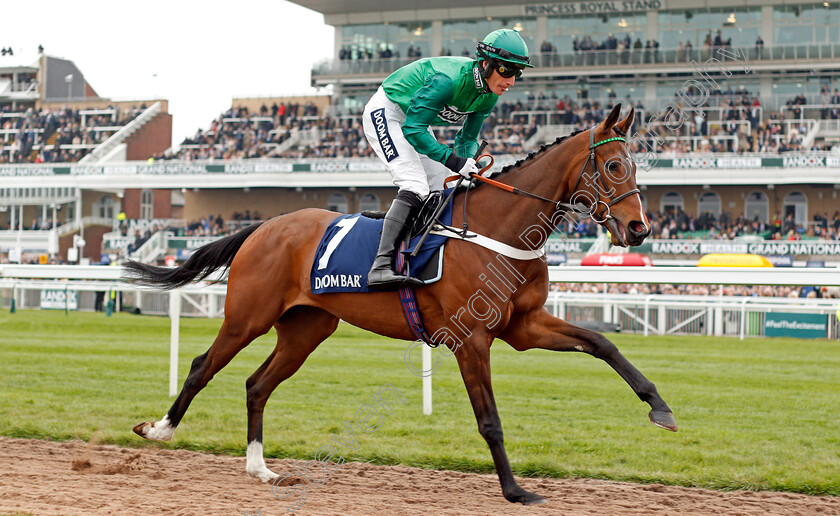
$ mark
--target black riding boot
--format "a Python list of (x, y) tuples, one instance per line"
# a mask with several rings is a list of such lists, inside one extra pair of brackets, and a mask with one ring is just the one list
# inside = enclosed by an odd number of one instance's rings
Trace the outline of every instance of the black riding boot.
[(414, 208), (411, 204), (398, 197), (393, 202), (384, 219), (381, 237), (377, 254), (368, 276), (368, 287), (373, 290), (383, 290), (399, 288), (405, 286), (415, 286), (424, 285), (421, 281), (405, 276), (399, 275), (394, 271), (395, 256), (406, 229), (406, 224), (410, 217)]

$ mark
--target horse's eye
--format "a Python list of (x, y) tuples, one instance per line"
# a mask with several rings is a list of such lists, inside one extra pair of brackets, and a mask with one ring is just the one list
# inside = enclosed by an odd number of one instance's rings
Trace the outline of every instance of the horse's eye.
[(615, 161), (611, 161), (607, 166), (608, 171), (612, 172), (616, 172), (618, 168), (618, 166), (616, 162)]

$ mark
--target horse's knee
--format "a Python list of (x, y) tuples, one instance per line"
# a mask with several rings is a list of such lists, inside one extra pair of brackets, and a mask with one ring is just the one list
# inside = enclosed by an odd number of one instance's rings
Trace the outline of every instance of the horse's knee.
[(191, 374), (203, 366), (208, 356), (208, 352), (205, 353), (194, 358), (191, 364), (190, 374)]
[(184, 390), (189, 392), (193, 392), (198, 391), (204, 388), (212, 377), (206, 379), (202, 371), (196, 371), (190, 373), (187, 377), (184, 383)]
[(208, 354), (206, 351), (204, 354), (200, 355), (193, 359), (190, 370), (184, 383), (184, 390), (189, 391), (199, 390), (204, 387), (209, 380), (204, 378), (205, 370), (205, 365)]
[(259, 371), (257, 371), (248, 378), (246, 380), (246, 392), (248, 397), (250, 398), (252, 394), (252, 390), (256, 384), (259, 377)]
[(249, 412), (261, 412), (263, 409), (267, 401), (267, 397), (264, 391), (264, 383), (260, 382), (253, 378), (249, 378), (246, 382), (246, 407)]
[(498, 421), (481, 421), (478, 426), (479, 432), (482, 436), (490, 445), (503, 443), (503, 431), (501, 425)]
[(592, 349), (591, 350), (591, 354), (596, 357), (602, 359), (620, 354), (617, 346), (604, 336), (596, 333), (594, 338), (590, 341)]

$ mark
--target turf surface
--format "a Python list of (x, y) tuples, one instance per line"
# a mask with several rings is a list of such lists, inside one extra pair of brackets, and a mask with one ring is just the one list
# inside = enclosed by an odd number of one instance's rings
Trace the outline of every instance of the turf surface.
[[(506, 446), (515, 474), (529, 476), (574, 476), (721, 488), (773, 489), (814, 494), (840, 495), (840, 345), (837, 341), (778, 339), (747, 340), (701, 337), (647, 337), (617, 334), (610, 336), (629, 360), (654, 382), (675, 413), (681, 431), (673, 433), (653, 427), (647, 420), (648, 408), (607, 364), (584, 354), (535, 351), (520, 354), (498, 340), (492, 350), (494, 389), (505, 433)], [(170, 444), (144, 442), (130, 430), (138, 421), (161, 419), (173, 400), (168, 396), (169, 320), (161, 317), (22, 310), (14, 314), (0, 312), (0, 435), (25, 438), (80, 439), (130, 446), (159, 446), (244, 455), (246, 444), (245, 379), (260, 365), (275, 344), (273, 335), (263, 336), (244, 350), (197, 396)], [(345, 423), (387, 382), (406, 395), (405, 405), (391, 399), (393, 411), (374, 432), (356, 431), (357, 450), (339, 447), (347, 460), (482, 472), (494, 471), (489, 451), (479, 434), (454, 358), (447, 358), (434, 374), (434, 415), (422, 415), (421, 381), (402, 363), (407, 342), (389, 340), (342, 324), (336, 334), (317, 349), (299, 372), (276, 390), (264, 413), (266, 456), (311, 459), (316, 449), (336, 438), (349, 439)], [(221, 320), (181, 319), (180, 378), (183, 382), (192, 358), (204, 352), (215, 336)]]

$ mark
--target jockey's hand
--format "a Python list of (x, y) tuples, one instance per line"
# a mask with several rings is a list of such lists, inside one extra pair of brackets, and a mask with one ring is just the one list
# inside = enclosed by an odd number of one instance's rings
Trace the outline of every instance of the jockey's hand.
[(465, 178), (470, 179), (470, 174), (473, 173), (478, 174), (479, 170), (474, 159), (472, 158), (462, 158), (453, 153), (452, 153), (447, 160), (445, 165), (453, 171), (459, 174)]
[(476, 161), (472, 158), (467, 158), (465, 163), (463, 167), (457, 171), (460, 175), (467, 179), (471, 178), (470, 174), (478, 174), (479, 170), (476, 164)]

